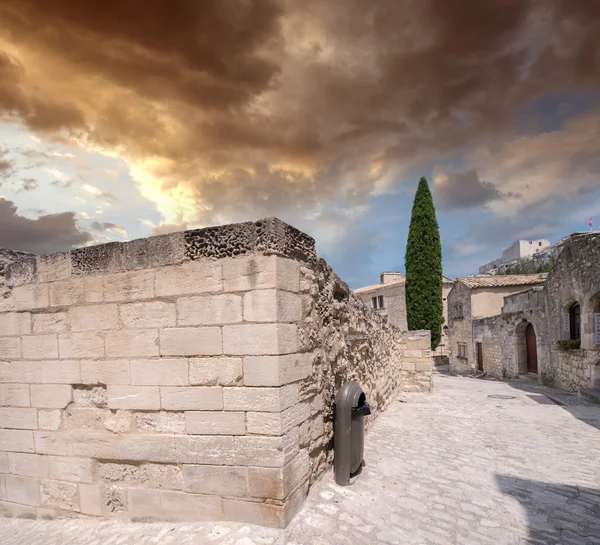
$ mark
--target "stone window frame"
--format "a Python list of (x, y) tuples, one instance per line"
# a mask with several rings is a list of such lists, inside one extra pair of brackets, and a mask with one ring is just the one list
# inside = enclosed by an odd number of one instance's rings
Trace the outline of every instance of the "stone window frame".
[(467, 354), (467, 343), (465, 342), (457, 342), (457, 358), (459, 359), (463, 359), (467, 360), (468, 359)]
[(464, 317), (463, 303), (455, 303), (454, 308), (454, 319), (463, 319)]
[(384, 305), (384, 296), (382, 295), (371, 296), (372, 308), (375, 310), (381, 310), (385, 308)]
[(578, 301), (574, 301), (569, 307), (568, 311), (569, 315), (569, 339), (576, 341), (582, 341), (582, 309), (580, 304)]

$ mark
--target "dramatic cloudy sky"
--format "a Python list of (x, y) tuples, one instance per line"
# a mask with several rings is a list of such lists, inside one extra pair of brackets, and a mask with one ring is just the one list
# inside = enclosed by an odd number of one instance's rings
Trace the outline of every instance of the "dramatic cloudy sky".
[(600, 227), (600, 1), (594, 0), (255, 0), (4, 0), (0, 1), (0, 209), (0, 247), (45, 252), (111, 240), (125, 240), (173, 230), (277, 216), (315, 236), (320, 252), (353, 287), (375, 282), (380, 270), (403, 269), (405, 244), (414, 190), (421, 175), (431, 181), (443, 240), (445, 272), (452, 276), (470, 274), (517, 238), (548, 238), (553, 242), (573, 231), (587, 229), (590, 215)]

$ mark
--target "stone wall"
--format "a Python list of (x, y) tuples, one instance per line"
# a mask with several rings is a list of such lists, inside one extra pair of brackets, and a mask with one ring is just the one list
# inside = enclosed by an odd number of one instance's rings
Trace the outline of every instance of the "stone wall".
[(48, 518), (69, 514), (137, 520), (234, 520), (284, 527), (299, 508), (310, 484), (331, 460), (332, 401), (336, 390), (345, 380), (358, 379), (376, 416), (400, 389), (429, 390), (432, 384), (428, 332), (403, 333), (366, 307), (314, 252), (314, 240), (274, 218), (256, 222), (192, 231), (129, 242), (109, 244), (18, 261), (6, 267), (4, 292), (0, 299), (0, 514)]
[[(447, 300), (449, 332), (448, 338), (449, 352), (449, 369), (452, 374), (464, 374), (472, 371), (475, 365), (475, 355), (473, 342), (472, 327), (471, 289), (462, 283), (457, 281), (453, 286), (449, 293)], [(466, 343), (466, 357), (459, 356), (458, 347), (459, 343)], [(463, 310), (462, 314), (458, 313), (456, 309), (458, 304), (462, 305)]]

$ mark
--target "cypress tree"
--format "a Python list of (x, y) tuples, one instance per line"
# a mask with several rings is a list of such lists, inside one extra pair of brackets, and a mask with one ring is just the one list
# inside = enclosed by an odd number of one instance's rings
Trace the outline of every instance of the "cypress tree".
[(431, 339), (432, 349), (438, 348), (441, 338), (441, 327), (443, 323), (443, 304), (442, 251), (438, 224), (432, 197), (427, 180), (423, 177), (419, 182), (413, 205), (406, 249), (405, 260), (406, 279), (405, 290), (406, 306), (408, 329), (413, 330), (423, 329), (431, 331)]

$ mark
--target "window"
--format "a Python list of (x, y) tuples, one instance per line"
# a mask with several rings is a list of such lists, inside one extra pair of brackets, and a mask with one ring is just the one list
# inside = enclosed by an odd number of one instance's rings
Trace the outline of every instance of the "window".
[(380, 309), (383, 309), (384, 307), (384, 300), (382, 295), (378, 296), (379, 306)]
[(372, 297), (372, 303), (373, 309), (377, 309), (377, 297)]
[(457, 318), (463, 318), (463, 307), (462, 303), (458, 303), (455, 305), (454, 312), (454, 317)]
[(466, 359), (467, 358), (467, 354), (466, 349), (467, 351), (466, 345), (467, 347), (466, 343), (457, 343), (457, 350), (458, 354), (457, 357), (462, 359)]
[(537, 244), (541, 247), (542, 246), (542, 242), (541, 241)]
[(381, 296), (376, 296), (372, 297), (372, 306), (374, 310), (383, 309), (384, 307), (384, 300), (383, 296), (379, 295)]
[(576, 302), (571, 305), (569, 311), (570, 333), (570, 340), (581, 340), (581, 309), (580, 304)]

